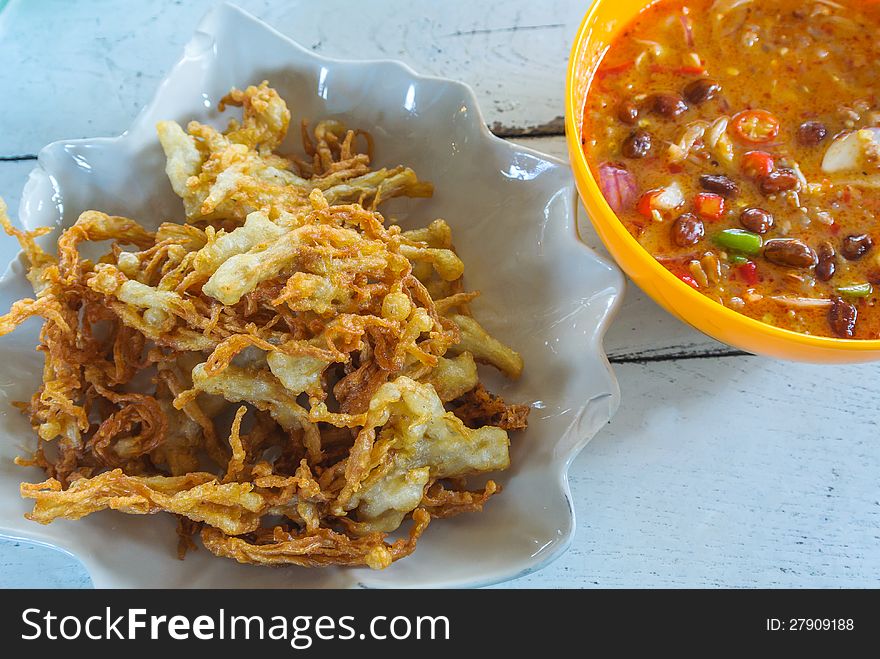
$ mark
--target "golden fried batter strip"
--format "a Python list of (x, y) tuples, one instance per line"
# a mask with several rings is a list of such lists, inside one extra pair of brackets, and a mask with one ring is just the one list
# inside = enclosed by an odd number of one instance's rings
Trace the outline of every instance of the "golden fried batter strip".
[(452, 490), (445, 489), (441, 483), (435, 483), (427, 488), (419, 505), (431, 514), (432, 518), (446, 518), (469, 512), (481, 512), (487, 500), (502, 489), (495, 482), (490, 480), (482, 491)]
[(508, 430), (524, 430), (527, 426), (530, 407), (525, 405), (507, 405), (502, 398), (489, 393), (479, 382), (474, 388), (460, 396), (450, 404), (450, 408), (456, 416), (462, 420), (468, 427), (474, 428), (486, 425), (496, 426)]
[(295, 500), (299, 491), (297, 479), (283, 482), (281, 487), (260, 487), (252, 482), (233, 482), (221, 483), (212, 473), (194, 472), (181, 476), (127, 476), (118, 468), (93, 477), (74, 480), (65, 491), (60, 482), (54, 479), (34, 484), (22, 483), (21, 496), (35, 500), (34, 509), (27, 518), (47, 525), (58, 518), (77, 519), (107, 508), (130, 514), (152, 514), (164, 511), (184, 516), (193, 521), (205, 523), (231, 535), (238, 535), (254, 531), (259, 527), (261, 518), (267, 514), (295, 514)]
[(278, 526), (269, 534), (261, 533), (256, 540), (229, 536), (218, 529), (207, 526), (203, 527), (201, 537), (206, 548), (216, 555), (233, 559), (241, 563), (269, 565), (298, 565), (308, 567), (322, 567), (331, 565), (354, 566), (368, 566), (374, 569), (382, 569), (413, 552), (420, 537), (429, 524), (431, 517), (426, 511), (419, 509), (412, 513), (414, 523), (407, 538), (397, 540), (391, 544), (384, 542), (382, 533), (373, 533), (353, 538), (326, 528), (302, 534), (291, 533)]
[(57, 480), (52, 479), (36, 484), (21, 484), (21, 495), (35, 500), (34, 510), (26, 516), (45, 525), (58, 518), (79, 519), (89, 514), (109, 508), (130, 514), (150, 514), (165, 511), (185, 516), (194, 521), (205, 522), (232, 534), (246, 533), (257, 528), (261, 517), (267, 509), (266, 501), (255, 489), (252, 483), (219, 483), (213, 474), (197, 472), (175, 477), (157, 476), (127, 476), (118, 468), (90, 478), (76, 480), (64, 491)]

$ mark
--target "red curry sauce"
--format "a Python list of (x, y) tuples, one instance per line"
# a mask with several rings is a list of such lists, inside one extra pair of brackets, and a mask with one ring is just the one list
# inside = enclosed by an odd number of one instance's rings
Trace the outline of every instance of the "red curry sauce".
[(623, 30), (604, 56), (587, 99), (583, 127), (583, 147), (604, 194), (632, 235), (661, 263), (688, 284), (718, 302), (748, 316), (779, 327), (809, 334), (864, 339), (880, 338), (880, 234), (876, 218), (880, 212), (880, 32), (880, 2), (859, 0), (662, 0), (648, 8)]

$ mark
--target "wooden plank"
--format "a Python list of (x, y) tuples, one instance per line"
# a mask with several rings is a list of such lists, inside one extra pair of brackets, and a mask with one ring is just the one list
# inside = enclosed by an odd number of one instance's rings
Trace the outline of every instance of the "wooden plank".
[[(325, 0), (319, 4), (302, 1), (270, 9), (265, 16), (273, 25), (320, 53), (335, 57), (401, 59), (422, 73), (455, 78), (471, 85), (477, 94), (488, 124), (498, 135), (559, 134), (563, 129), (565, 67), (574, 34), (590, 2), (581, 0), (512, 1), (488, 5), (467, 0), (447, 0), (442, 3), (406, 0), (385, 0), (381, 2), (353, 3), (343, 0)], [(328, 20), (327, 16), (346, 16), (345, 20)]]
[(0, 538), (0, 584), (5, 588), (25, 588), (80, 589), (93, 587), (90, 576), (80, 562), (64, 552), (26, 541)]
[[(22, 191), (30, 171), (37, 166), (36, 160), (26, 160), (0, 161), (0, 195), (8, 206), (9, 212), (13, 217), (17, 214)], [(5, 235), (1, 230), (0, 235)]]
[[(488, 123), (498, 134), (561, 133), (566, 58), (573, 35), (589, 3), (582, 0), (553, 0), (537, 3), (526, 0), (513, 0), (488, 7), (465, 0), (448, 0), (440, 4), (429, 0), (376, 0), (359, 4), (341, 0), (277, 2), (270, 0), (238, 0), (237, 4), (322, 55), (357, 59), (386, 58), (402, 60), (419, 72), (463, 80), (474, 87)], [(47, 142), (68, 138), (115, 135), (124, 131), (137, 111), (149, 100), (163, 75), (178, 58), (201, 17), (215, 0), (192, 0), (174, 3), (155, 0), (131, 3), (90, 0), (78, 2), (33, 2), (14, 0), (0, 12), (0, 61), (16, 63), (0, 68), (0, 88), (14, 90), (15, 102), (0, 107), (0, 156), (34, 154)]]
[(880, 506), (877, 483), (880, 455), (876, 447), (878, 365), (827, 367), (796, 365), (748, 356), (737, 359), (686, 360), (615, 367), (622, 389), (622, 405), (612, 421), (574, 462), (569, 472), (579, 527), (570, 551), (546, 570), (510, 583), (504, 587), (873, 587), (880, 585)]

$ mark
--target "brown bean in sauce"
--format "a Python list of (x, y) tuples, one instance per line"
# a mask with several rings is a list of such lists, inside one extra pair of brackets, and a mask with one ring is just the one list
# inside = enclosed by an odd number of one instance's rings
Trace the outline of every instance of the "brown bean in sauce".
[(818, 262), (815, 269), (816, 278), (822, 281), (829, 281), (835, 273), (836, 269), (836, 254), (832, 245), (828, 242), (824, 242), (819, 247), (817, 251)]
[(807, 245), (798, 239), (788, 238), (779, 238), (765, 241), (763, 254), (767, 260), (778, 265), (796, 268), (809, 268), (816, 264), (817, 260), (816, 253)]
[(622, 143), (621, 150), (624, 157), (635, 159), (643, 158), (650, 154), (653, 143), (651, 134), (643, 130), (635, 130), (627, 136)]
[(706, 190), (727, 197), (731, 197), (736, 195), (738, 191), (738, 186), (733, 180), (726, 176), (722, 175), (717, 175), (703, 174), (699, 179), (701, 187)]
[(873, 247), (873, 242), (870, 236), (866, 234), (860, 234), (858, 235), (850, 235), (844, 238), (840, 251), (841, 255), (848, 260), (852, 261), (860, 259), (863, 256)]
[(680, 216), (672, 225), (672, 240), (680, 247), (690, 246), (699, 242), (704, 237), (704, 225), (702, 221), (691, 213), (687, 213)]
[(832, 304), (829, 311), (829, 323), (832, 330), (836, 335), (842, 338), (851, 338), (853, 337), (858, 314), (855, 306), (839, 297), (832, 298)]
[(800, 125), (797, 132), (797, 138), (799, 143), (804, 146), (815, 146), (824, 140), (827, 135), (827, 129), (823, 123), (818, 121), (807, 121)]
[(619, 105), (617, 116), (620, 121), (629, 125), (635, 124), (639, 116), (639, 109), (637, 105), (631, 101), (624, 101)]
[(761, 179), (760, 188), (766, 194), (772, 194), (797, 188), (799, 184), (799, 180), (794, 171), (788, 168), (780, 168), (775, 170)]
[(721, 91), (721, 85), (712, 79), (706, 78), (700, 78), (688, 84), (684, 87), (683, 94), (687, 101), (694, 104), (701, 104), (715, 97)]
[(674, 94), (656, 94), (648, 98), (649, 106), (653, 112), (665, 118), (670, 119), (677, 117), (690, 109), (681, 96)]
[(755, 207), (751, 207), (743, 210), (740, 216), (740, 222), (744, 228), (755, 233), (763, 235), (767, 233), (774, 225), (774, 219), (772, 214), (763, 209)]

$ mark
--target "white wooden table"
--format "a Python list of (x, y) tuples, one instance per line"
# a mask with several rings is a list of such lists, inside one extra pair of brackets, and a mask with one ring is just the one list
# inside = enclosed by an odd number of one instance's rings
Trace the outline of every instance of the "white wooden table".
[[(773, 587), (880, 586), (880, 432), (880, 366), (813, 367), (747, 356), (708, 339), (669, 316), (631, 285), (620, 313), (605, 342), (621, 385), (623, 401), (615, 418), (574, 462), (570, 473), (579, 527), (571, 551), (547, 569), (504, 585), (508, 587)], [(463, 79), (475, 88), (489, 124), (497, 134), (564, 157), (562, 126), (564, 75), (569, 43), (590, 0), (506, 0), (502, 2), (403, 0), (240, 0), (240, 5), (319, 53), (352, 58), (392, 57), (405, 61), (421, 72)], [(108, 0), (0, 0), (0, 192), (14, 210), (38, 149), (55, 139), (113, 135), (124, 130), (178, 55), (211, 0), (115, 2)], [(91, 584), (83, 568), (63, 555), (38, 547), (0, 540), (0, 586), (87, 587)], [(5, 236), (0, 241), (0, 259), (5, 262), (17, 248)]]

